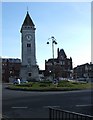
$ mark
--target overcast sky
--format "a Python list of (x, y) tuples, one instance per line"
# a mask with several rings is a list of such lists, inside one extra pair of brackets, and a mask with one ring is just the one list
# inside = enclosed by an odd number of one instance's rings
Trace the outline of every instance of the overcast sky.
[(55, 47), (55, 59), (57, 56), (57, 48), (61, 49), (65, 49), (64, 50), (68, 58), (72, 57), (73, 65), (74, 66), (75, 66), (86, 63), (90, 63), (91, 59), (91, 3), (89, 2), (57, 2), (59, 3), (51, 2), (48, 3), (44, 2), (27, 2), (12, 2), (14, 3), (9, 2), (5, 2), (3, 3), (2, 4), (2, 51), (2, 56), (4, 57), (21, 58), (21, 34), (20, 32), (21, 26), (23, 22), (27, 12), (27, 7), (28, 5), (28, 10), (31, 17), (35, 25), (36, 29), (36, 51), (37, 65), (38, 63), (40, 69), (44, 69), (45, 65), (45, 59), (47, 60), (52, 57), (51, 43), (48, 45), (46, 44), (48, 40), (51, 36), (55, 37), (58, 43)]

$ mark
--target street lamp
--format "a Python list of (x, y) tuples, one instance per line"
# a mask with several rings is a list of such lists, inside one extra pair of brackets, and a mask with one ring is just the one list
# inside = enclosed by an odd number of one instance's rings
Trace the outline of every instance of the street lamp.
[[(52, 42), (52, 51), (53, 63), (52, 62), (53, 68), (53, 81), (55, 79), (55, 75), (54, 68), (54, 43), (56, 46), (57, 43), (55, 38), (53, 37), (55, 36), (50, 36), (52, 37), (47, 40), (50, 40), (51, 38)], [(46, 43), (49, 44), (49, 42)]]

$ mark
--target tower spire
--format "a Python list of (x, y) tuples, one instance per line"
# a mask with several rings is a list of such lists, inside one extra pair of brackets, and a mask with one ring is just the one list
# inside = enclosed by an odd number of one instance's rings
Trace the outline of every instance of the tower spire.
[(27, 7), (27, 14), (28, 12), (28, 5)]
[(34, 28), (35, 30), (34, 26), (35, 26), (28, 12), (28, 6), (27, 8), (27, 13), (23, 23), (21, 28), (20, 32), (22, 32), (23, 26), (30, 26)]

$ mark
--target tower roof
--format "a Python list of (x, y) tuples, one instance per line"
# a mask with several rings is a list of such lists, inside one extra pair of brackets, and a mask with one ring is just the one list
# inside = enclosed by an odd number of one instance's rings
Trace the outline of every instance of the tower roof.
[(65, 59), (67, 57), (65, 52), (64, 49), (61, 49), (59, 53), (59, 55), (64, 57)]
[(23, 26), (33, 26), (34, 27), (35, 26), (27, 10), (27, 13), (23, 23), (21, 29), (21, 33), (22, 31)]

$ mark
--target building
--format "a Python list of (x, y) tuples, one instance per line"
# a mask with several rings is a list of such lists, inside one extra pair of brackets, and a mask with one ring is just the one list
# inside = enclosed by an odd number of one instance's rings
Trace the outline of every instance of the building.
[(39, 79), (40, 81), (45, 80), (44, 74), (45, 72), (45, 70), (39, 70)]
[(70, 57), (71, 58), (67, 58), (66, 54), (64, 50), (64, 49), (59, 50), (59, 49), (58, 47), (57, 54), (57, 58), (54, 58), (54, 60), (52, 59), (45, 60), (45, 76), (53, 76), (53, 74), (55, 74), (55, 78), (71, 78), (72, 63), (72, 58)]
[(35, 40), (35, 31), (36, 29), (34, 24), (27, 10), (27, 13), (21, 28), (21, 41), (22, 55), (21, 53), (22, 57), (22, 62), (21, 66), (20, 77), (24, 80), (30, 80), (35, 79), (33, 80), (38, 80), (39, 76), (39, 69), (36, 63), (36, 55)]
[(2, 82), (10, 82), (8, 81), (15, 78), (19, 78), (20, 70), (21, 64), (21, 60), (20, 59), (6, 58), (2, 58)]
[[(12, 58), (2, 58), (2, 71), (1, 69), (2, 73), (2, 82), (13, 82), (14, 79), (19, 78), (20, 78), (20, 74), (21, 64), (21, 60), (17, 58), (18, 59)], [(39, 70), (39, 80), (43, 80), (44, 78), (44, 74), (45, 70)]]
[(79, 65), (73, 69), (73, 75), (74, 79), (79, 80), (86, 80), (84, 81), (88, 80), (89, 81), (93, 79), (93, 64), (92, 63), (88, 64), (90, 63), (84, 63), (86, 64)]

